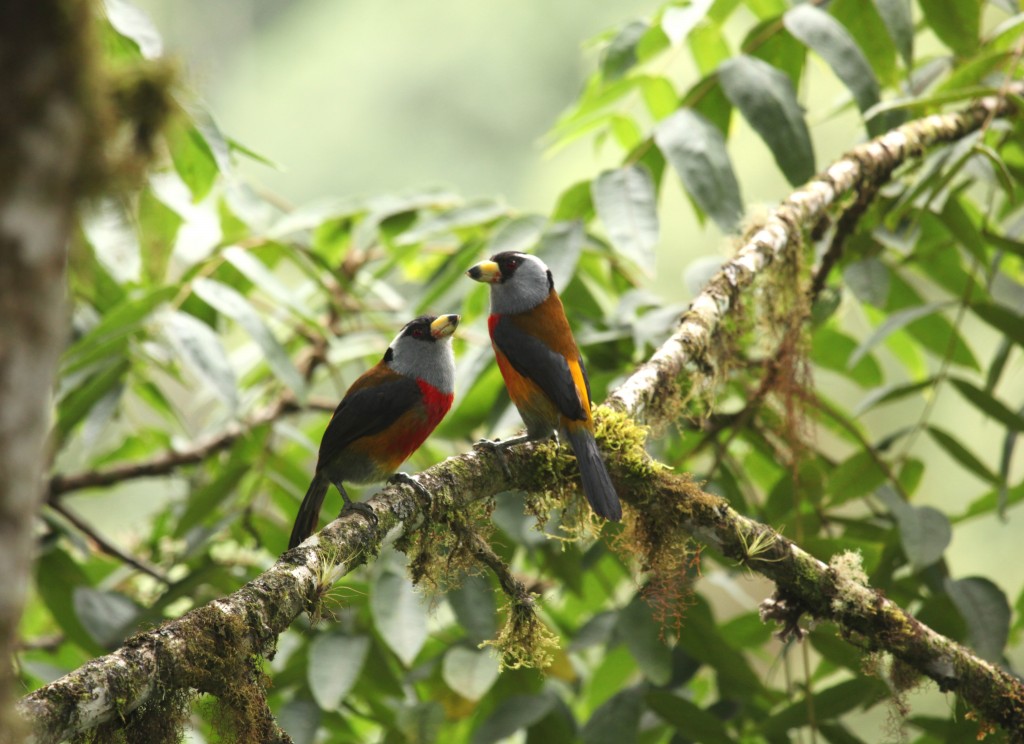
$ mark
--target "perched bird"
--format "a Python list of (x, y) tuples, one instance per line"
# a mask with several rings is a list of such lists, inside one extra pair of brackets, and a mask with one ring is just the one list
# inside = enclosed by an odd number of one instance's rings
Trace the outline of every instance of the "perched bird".
[(422, 316), (407, 323), (389, 346), (381, 361), (358, 378), (350, 387), (336, 409), (322, 437), (315, 474), (299, 509), (289, 541), (290, 550), (317, 530), (321, 505), (331, 482), (337, 487), (344, 501), (342, 512), (355, 508), (376, 524), (376, 516), (368, 504), (351, 502), (342, 482), (365, 483), (388, 478), (407, 483), (422, 491), (422, 487), (407, 475), (394, 472), (426, 439), (451, 408), (454, 390), (455, 364), (450, 339), (460, 320), (459, 314)]
[(527, 435), (487, 445), (502, 451), (513, 444), (546, 438), (556, 431), (569, 442), (578, 460), (584, 493), (595, 513), (608, 520), (621, 520), (621, 505), (595, 442), (589, 383), (584, 365), (548, 267), (536, 256), (510, 251), (499, 253), (469, 269), (466, 274), (474, 280), (490, 284), (491, 313), (488, 322), (493, 349), (511, 399), (518, 409), (527, 429)]

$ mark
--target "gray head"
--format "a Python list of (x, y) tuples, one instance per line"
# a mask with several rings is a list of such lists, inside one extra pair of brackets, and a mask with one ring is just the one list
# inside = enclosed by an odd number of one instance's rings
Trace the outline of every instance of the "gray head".
[(443, 393), (454, 393), (455, 361), (450, 339), (461, 318), (457, 314), (436, 316), (421, 316), (407, 323), (391, 343), (382, 361), (392, 370), (407, 377), (425, 381)]
[(546, 300), (554, 288), (553, 278), (546, 264), (535, 256), (513, 251), (508, 251), (496, 254), (488, 261), (481, 262), (470, 268), (467, 272), (471, 279), (491, 284), (491, 312), (497, 314), (514, 314), (530, 310)]

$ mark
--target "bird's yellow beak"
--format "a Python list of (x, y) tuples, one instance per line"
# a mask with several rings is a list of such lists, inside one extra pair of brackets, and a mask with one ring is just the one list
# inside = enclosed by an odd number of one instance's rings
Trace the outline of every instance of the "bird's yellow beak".
[(497, 263), (493, 261), (482, 261), (471, 267), (466, 273), (471, 279), (486, 283), (495, 284), (501, 282), (501, 271)]
[(454, 333), (460, 321), (460, 316), (456, 314), (450, 314), (446, 315), (441, 315), (431, 322), (430, 328), (432, 336), (436, 339), (438, 339), (450, 336)]

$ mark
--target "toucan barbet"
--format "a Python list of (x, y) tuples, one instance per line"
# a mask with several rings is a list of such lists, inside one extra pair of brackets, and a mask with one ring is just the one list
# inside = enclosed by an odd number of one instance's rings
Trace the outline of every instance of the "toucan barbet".
[[(289, 542), (291, 550), (317, 530), (321, 506), (331, 483), (335, 484), (344, 501), (342, 512), (354, 508), (376, 522), (371, 506), (350, 501), (343, 482), (366, 483), (387, 479), (424, 442), (450, 409), (454, 393), (455, 365), (451, 338), (461, 318), (458, 314), (419, 317), (407, 323), (391, 343), (380, 362), (364, 373), (350, 386), (335, 411), (322, 437), (315, 474), (298, 511)], [(399, 479), (419, 488), (418, 483), (399, 473)]]
[(548, 438), (555, 432), (569, 441), (578, 461), (584, 493), (595, 513), (608, 520), (619, 521), (622, 515), (621, 505), (595, 441), (589, 383), (584, 365), (548, 267), (536, 256), (507, 250), (471, 267), (467, 272), (469, 278), (490, 284), (490, 314), (488, 322), (493, 349), (510, 397), (526, 425), (527, 433), (520, 437), (490, 444), (502, 450), (519, 442)]

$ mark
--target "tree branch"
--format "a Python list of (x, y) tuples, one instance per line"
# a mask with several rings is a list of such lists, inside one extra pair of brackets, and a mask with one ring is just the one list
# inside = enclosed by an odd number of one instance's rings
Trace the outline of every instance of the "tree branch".
[(228, 449), (239, 439), (249, 435), (252, 431), (292, 413), (303, 411), (333, 412), (336, 404), (327, 401), (311, 400), (301, 407), (289, 394), (276, 401), (246, 422), (232, 425), (223, 432), (209, 437), (186, 449), (167, 452), (144, 461), (119, 464), (102, 470), (93, 470), (65, 475), (58, 474), (51, 477), (48, 492), (48, 502), (52, 505), (64, 494), (72, 491), (110, 486), (128, 480), (165, 475), (183, 467), (200, 463), (213, 455)]
[(688, 363), (707, 368), (707, 353), (712, 335), (744, 289), (750, 287), (758, 275), (793, 244), (799, 245), (801, 233), (817, 223), (838, 200), (867, 188), (874, 189), (889, 179), (894, 171), (907, 160), (921, 155), (929, 147), (959, 139), (983, 126), (994, 117), (1002, 117), (1017, 111), (1014, 97), (1024, 94), (1024, 84), (1016, 83), (1007, 87), (1005, 96), (984, 98), (961, 112), (931, 116), (910, 122), (851, 150), (822, 173), (791, 194), (740, 247), (735, 258), (724, 264), (682, 317), (679, 329), (621, 386), (610, 395), (607, 405), (648, 423), (663, 423), (672, 412), (671, 402), (679, 398), (677, 382)]
[[(196, 609), (157, 629), (135, 636), (116, 652), (93, 661), (24, 698), (19, 708), (35, 727), (38, 742), (54, 742), (118, 716), (126, 716), (159, 690), (209, 690), (215, 681), (206, 665), (212, 654), (228, 669), (271, 649), (276, 638), (303, 611), (315, 606), (324, 589), (321, 577), (343, 575), (367, 560), (385, 533), (403, 522), (411, 530), (425, 507), (410, 486), (392, 484), (369, 501), (380, 520), (375, 528), (357, 513), (335, 521), (234, 594)], [(1020, 682), (916, 621), (904, 611), (862, 584), (856, 570), (842, 563), (827, 566), (769, 528), (738, 514), (719, 498), (703, 494), (682, 476), (644, 473), (642, 483), (621, 454), (608, 459), (612, 475), (630, 509), (627, 520), (643, 520), (648, 511), (635, 502), (642, 491), (647, 505), (670, 504), (676, 513), (676, 527), (775, 581), (777, 596), (763, 607), (764, 618), (781, 620), (793, 634), (802, 613), (833, 621), (862, 647), (887, 651), (938, 682), (942, 690), (954, 690), (985, 717), (1017, 735), (1024, 731), (1024, 689)], [(653, 423), (664, 422), (681, 393), (677, 382), (688, 362), (706, 370), (705, 356), (712, 334), (742, 292), (787, 248), (799, 242), (800, 229), (817, 221), (837, 199), (868, 184), (884, 181), (906, 159), (920, 155), (927, 146), (956, 139), (981, 126), (989, 116), (1003, 116), (1014, 110), (1008, 99), (987, 99), (962, 112), (912, 122), (854, 150), (783, 202), (693, 302), (676, 332), (607, 401), (613, 411), (598, 409), (598, 423), (624, 416)], [(538, 464), (542, 445), (527, 444), (509, 449), (507, 476), (490, 454), (475, 451), (453, 457), (418, 475), (421, 484), (434, 495), (434, 509), (458, 510), (504, 490), (541, 488)], [(632, 462), (642, 459), (642, 444), (633, 443)]]
[(107, 540), (71, 510), (62, 502), (50, 503), (51, 508), (62, 516), (76, 528), (88, 537), (101, 551), (150, 576), (165, 586), (170, 586), (170, 580), (154, 566), (131, 555)]

